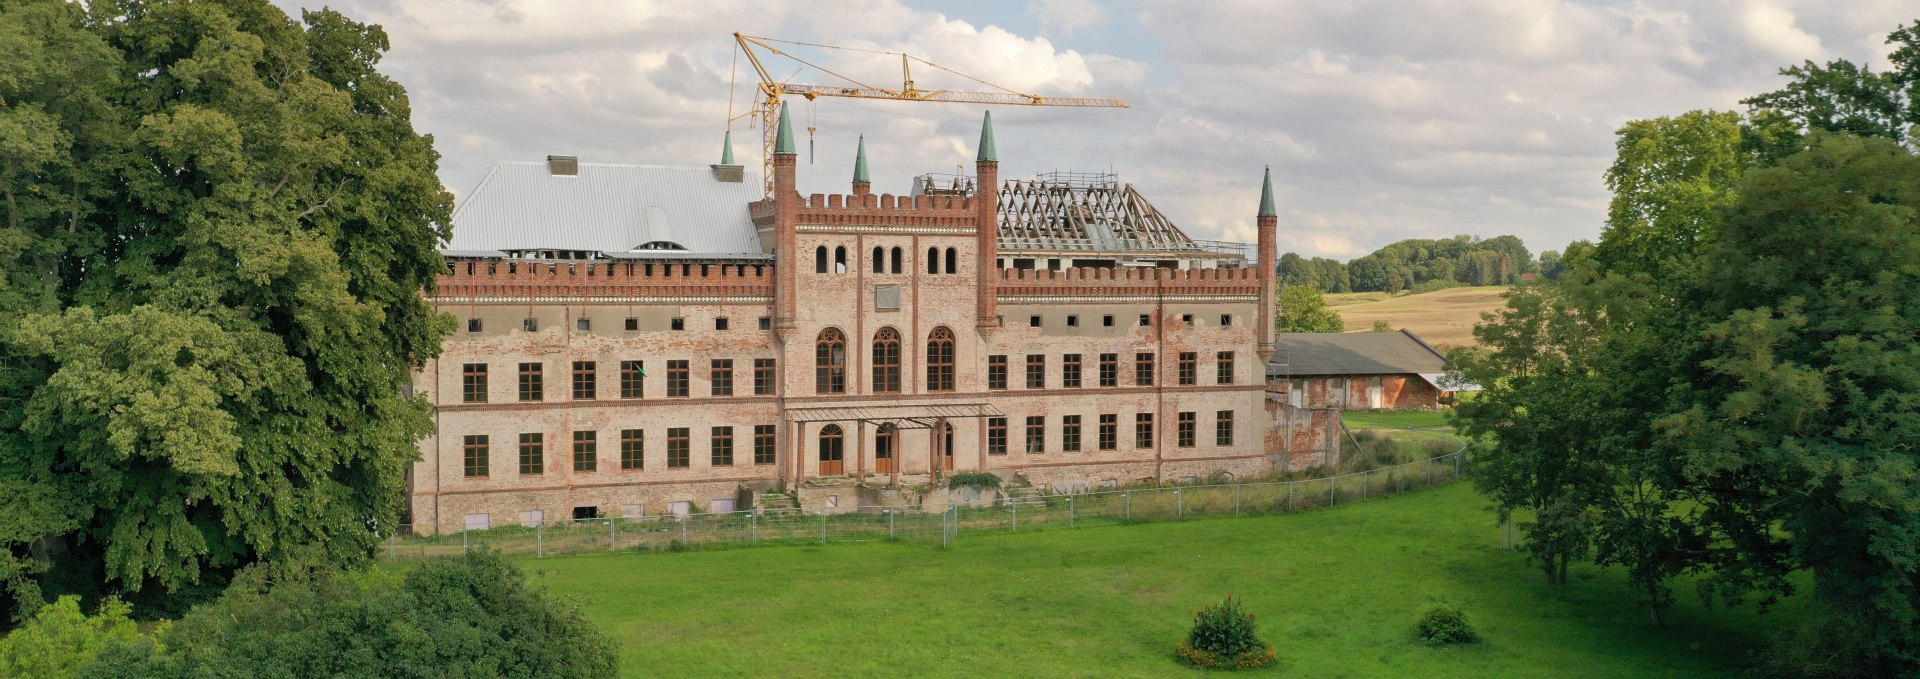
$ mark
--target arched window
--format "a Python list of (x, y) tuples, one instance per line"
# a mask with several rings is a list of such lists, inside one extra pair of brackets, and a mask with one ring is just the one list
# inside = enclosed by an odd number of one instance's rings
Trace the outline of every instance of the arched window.
[(871, 262), (872, 272), (877, 274), (884, 273), (884, 259), (883, 248), (877, 246), (872, 250)]
[(901, 389), (901, 345), (899, 333), (890, 327), (881, 329), (874, 338), (872, 349), (872, 390), (876, 393), (898, 393)]
[(816, 247), (816, 273), (827, 273), (827, 249), (823, 246)]
[(926, 380), (927, 391), (954, 391), (954, 365), (955, 353), (953, 332), (942, 325), (936, 328), (930, 335), (927, 343)]
[(838, 329), (828, 328), (819, 334), (816, 344), (816, 392), (823, 394), (838, 394), (845, 393), (845, 379), (846, 363), (844, 335)]
[(892, 423), (885, 423), (879, 426), (876, 436), (875, 459), (875, 472), (880, 473), (892, 473), (897, 472), (898, 430)]
[(848, 268), (846, 247), (841, 246), (835, 248), (834, 259), (835, 264), (834, 273), (847, 274)]
[(939, 256), (937, 248), (929, 248), (926, 259), (927, 271), (928, 274), (939, 274)]
[(950, 247), (945, 250), (945, 263), (946, 273), (953, 274), (957, 272), (957, 257), (955, 248)]
[(844, 476), (844, 437), (842, 429), (838, 425), (830, 424), (823, 427), (819, 436), (819, 475), (824, 476)]
[[(897, 246), (891, 249), (891, 274), (901, 274), (903, 271), (903, 250)], [(878, 263), (876, 262), (876, 269), (878, 269)]]

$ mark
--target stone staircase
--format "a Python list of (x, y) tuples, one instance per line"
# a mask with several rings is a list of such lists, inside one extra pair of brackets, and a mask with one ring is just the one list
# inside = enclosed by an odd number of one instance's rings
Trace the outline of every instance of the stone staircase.
[(1001, 492), (1006, 495), (1010, 503), (1023, 506), (1030, 505), (1045, 505), (1042, 492), (1030, 485), (1021, 485), (1019, 486), (1003, 486)]
[(777, 491), (767, 491), (757, 495), (757, 503), (760, 508), (772, 511), (787, 511), (797, 509), (798, 505), (793, 496), (785, 492)]

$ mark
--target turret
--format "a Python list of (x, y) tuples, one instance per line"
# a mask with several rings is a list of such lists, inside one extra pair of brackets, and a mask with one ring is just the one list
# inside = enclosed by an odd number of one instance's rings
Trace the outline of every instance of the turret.
[(1256, 219), (1257, 231), (1257, 253), (1258, 279), (1261, 285), (1258, 344), (1258, 351), (1263, 365), (1271, 358), (1275, 350), (1275, 336), (1277, 244), (1277, 218), (1270, 166), (1265, 171), (1259, 209)]
[(797, 242), (797, 211), (800, 195), (797, 190), (796, 175), (797, 153), (787, 104), (782, 102), (773, 157), (774, 179), (776, 273), (777, 307), (775, 315), (775, 329), (782, 341), (795, 326), (798, 280), (797, 273), (803, 265)]
[(864, 142), (864, 135), (861, 135), (858, 143), (856, 161), (852, 181), (852, 193), (856, 196), (864, 196), (871, 193), (871, 184)]
[(975, 197), (977, 231), (976, 236), (977, 279), (976, 326), (982, 330), (997, 328), (999, 324), (997, 305), (997, 283), (1000, 273), (997, 259), (998, 209), (997, 151), (996, 150), (990, 110), (984, 115), (976, 162), (977, 191)]

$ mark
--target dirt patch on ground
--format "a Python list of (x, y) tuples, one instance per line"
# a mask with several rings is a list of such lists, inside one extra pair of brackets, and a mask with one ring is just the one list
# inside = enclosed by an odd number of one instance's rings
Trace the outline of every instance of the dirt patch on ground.
[(1348, 331), (1369, 331), (1376, 321), (1385, 320), (1396, 330), (1406, 327), (1435, 347), (1465, 346), (1473, 344), (1472, 327), (1480, 321), (1480, 314), (1500, 309), (1504, 303), (1501, 295), (1508, 289), (1504, 286), (1454, 288), (1426, 293), (1334, 307), (1344, 320)]

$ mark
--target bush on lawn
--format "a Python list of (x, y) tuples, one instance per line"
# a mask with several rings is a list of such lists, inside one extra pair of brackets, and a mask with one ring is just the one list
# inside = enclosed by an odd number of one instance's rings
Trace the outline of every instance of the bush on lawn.
[(1443, 600), (1431, 603), (1421, 612), (1416, 628), (1417, 634), (1424, 643), (1434, 646), (1471, 643), (1477, 641), (1478, 637), (1466, 619), (1464, 612), (1458, 604)]
[(965, 487), (975, 487), (984, 491), (997, 489), (1001, 487), (1001, 479), (996, 475), (985, 472), (958, 472), (948, 477), (948, 486), (952, 489), (957, 489)]
[(1196, 613), (1193, 626), (1186, 639), (1177, 646), (1176, 654), (1191, 665), (1214, 669), (1246, 669), (1266, 666), (1275, 660), (1274, 648), (1257, 638), (1255, 616), (1245, 611), (1241, 603), (1229, 595), (1222, 603), (1204, 608)]

